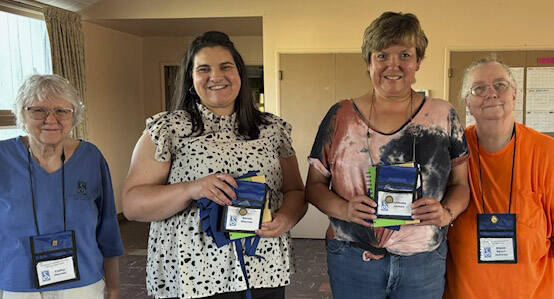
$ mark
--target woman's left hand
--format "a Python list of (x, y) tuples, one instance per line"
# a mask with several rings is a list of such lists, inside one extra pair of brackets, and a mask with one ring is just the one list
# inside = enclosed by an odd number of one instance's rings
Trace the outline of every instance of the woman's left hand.
[(295, 223), (289, 219), (286, 215), (278, 212), (273, 215), (273, 221), (269, 222), (262, 223), (262, 229), (256, 230), (255, 233), (261, 237), (270, 238), (277, 237), (288, 231), (293, 227)]
[(441, 227), (447, 225), (450, 221), (450, 216), (438, 200), (431, 198), (427, 197), (423, 197), (416, 201), (412, 205), (412, 219), (419, 219), (421, 222), (417, 225), (435, 225)]

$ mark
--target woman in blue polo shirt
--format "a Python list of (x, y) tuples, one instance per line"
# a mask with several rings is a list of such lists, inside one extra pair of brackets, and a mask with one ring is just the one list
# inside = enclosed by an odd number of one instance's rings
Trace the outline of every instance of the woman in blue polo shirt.
[(56, 75), (34, 75), (25, 81), (18, 93), (14, 112), (19, 126), (28, 132), (27, 136), (0, 141), (0, 243), (0, 299), (54, 298), (104, 298), (105, 289), (110, 299), (119, 298), (118, 257), (124, 253), (119, 233), (109, 169), (100, 151), (91, 143), (70, 138), (69, 133), (78, 124), (83, 112), (83, 108), (75, 90), (66, 79)]

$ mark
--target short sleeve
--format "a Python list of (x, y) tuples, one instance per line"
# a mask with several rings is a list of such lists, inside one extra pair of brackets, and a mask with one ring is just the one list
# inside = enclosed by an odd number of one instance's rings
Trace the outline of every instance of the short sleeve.
[(448, 116), (448, 120), (450, 144), (450, 158), (452, 162), (452, 168), (460, 164), (461, 164), (469, 158), (469, 151), (464, 132), (464, 129), (454, 108), (451, 105)]
[(149, 133), (152, 141), (156, 147), (154, 158), (158, 161), (163, 162), (167, 162), (171, 161), (171, 157), (174, 152), (174, 140), (180, 136), (185, 136), (190, 135), (192, 126), (187, 116), (188, 114), (184, 111), (178, 110), (180, 111), (168, 112), (161, 112), (147, 119), (145, 133)]
[[(554, 164), (551, 159), (548, 166), (549, 170), (546, 174), (546, 183), (544, 189), (545, 201), (547, 205), (546, 208), (548, 219), (550, 219), (550, 241), (554, 243)], [(550, 251), (551, 249), (554, 254), (554, 250), (551, 246)], [(554, 146), (551, 147), (554, 149)]]
[(331, 177), (330, 166), (329, 168), (330, 162), (331, 151), (336, 122), (336, 116), (340, 102), (331, 107), (323, 119), (320, 124), (308, 159), (309, 163), (323, 175), (326, 177)]
[(123, 255), (123, 246), (119, 230), (111, 178), (108, 165), (100, 153), (100, 165), (101, 187), (101, 191), (100, 195), (97, 199), (97, 204), (99, 216), (99, 220), (96, 231), (98, 247), (105, 258), (119, 256)]
[[(554, 151), (554, 139), (543, 134), (537, 134), (539, 141), (532, 146), (540, 148), (534, 152), (532, 160), (540, 158), (538, 175), (540, 179), (539, 187), (542, 191), (544, 196), (543, 201), (545, 211), (550, 223), (547, 224), (547, 231), (551, 240), (554, 241), (554, 157), (552, 154)], [(550, 250), (554, 253), (554, 248)]]
[(279, 118), (278, 120), (279, 136), (279, 156), (285, 158), (291, 157), (296, 154), (292, 146), (292, 137), (291, 139), (292, 126), (285, 121)]

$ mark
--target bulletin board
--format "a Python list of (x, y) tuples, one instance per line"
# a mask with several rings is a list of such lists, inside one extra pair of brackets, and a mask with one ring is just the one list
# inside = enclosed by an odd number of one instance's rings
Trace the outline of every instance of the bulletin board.
[(472, 63), (481, 58), (489, 57), (498, 59), (508, 65), (517, 83), (517, 97), (514, 112), (515, 120), (540, 132), (554, 137), (554, 50), (523, 50), (519, 51), (450, 51), (450, 66), (448, 71), (449, 83), (449, 98), (455, 107), (462, 122), (469, 126), (475, 122), (459, 96), (465, 69)]

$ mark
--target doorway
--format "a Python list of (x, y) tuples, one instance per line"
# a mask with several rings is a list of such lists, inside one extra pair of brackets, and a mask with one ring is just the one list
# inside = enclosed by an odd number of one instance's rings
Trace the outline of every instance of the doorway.
[[(302, 178), (305, 183), (309, 165), (307, 161), (319, 124), (331, 106), (342, 99), (359, 96), (368, 91), (370, 84), (366, 65), (359, 53), (313, 53), (291, 54), (282, 53), (279, 57), (281, 77), (279, 86), (280, 90), (280, 105), (281, 117), (292, 125), (293, 129), (292, 134), (293, 145), (297, 157)], [(311, 204), (305, 217), (292, 229), (292, 236), (296, 238), (324, 238), (329, 221), (327, 216), (322, 213)]]

